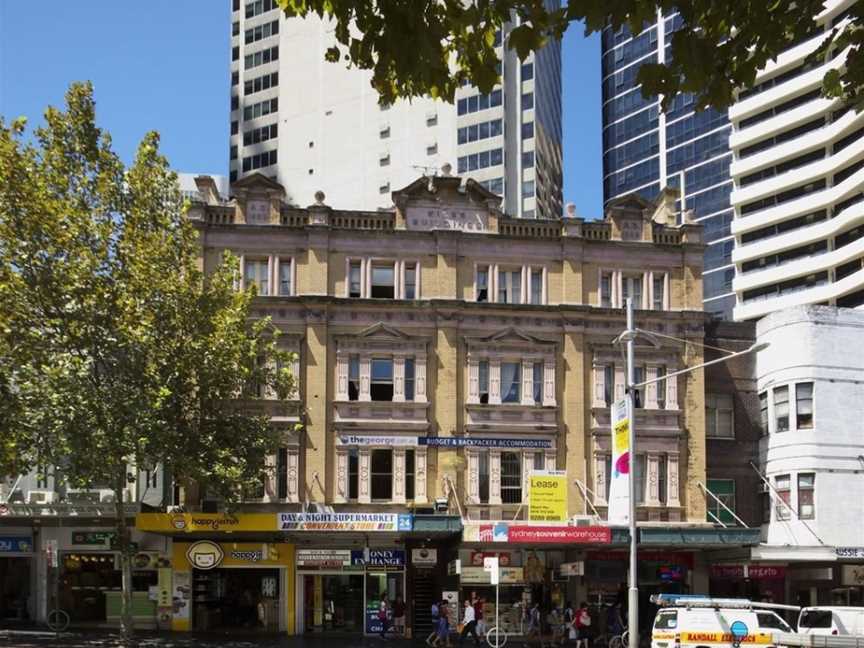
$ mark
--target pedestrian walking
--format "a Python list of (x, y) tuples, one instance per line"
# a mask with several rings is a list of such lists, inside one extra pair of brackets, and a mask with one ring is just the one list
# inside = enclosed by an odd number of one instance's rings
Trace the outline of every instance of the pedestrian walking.
[(566, 601), (563, 618), (565, 629), (565, 635), (562, 639), (562, 645), (572, 640), (578, 640), (578, 632), (575, 623), (575, 613), (571, 601)]
[(475, 619), (477, 623), (476, 626), (477, 633), (482, 639), (486, 633), (486, 625), (484, 619), (484, 613), (485, 600), (481, 597), (477, 597), (474, 603)]
[(433, 646), (437, 645), (439, 618), (440, 613), (439, 602), (436, 601), (431, 604), (431, 613), (430, 615), (432, 624), (432, 632), (426, 637), (426, 645)]
[(589, 648), (591, 627), (592, 621), (588, 608), (587, 602), (582, 602), (577, 613), (578, 635), (576, 648)]
[(404, 636), (405, 624), (405, 604), (401, 596), (397, 596), (392, 608), (393, 620), (393, 626), (394, 632)]
[(526, 640), (536, 639), (542, 643), (542, 636), (541, 632), (542, 620), (539, 602), (535, 602), (528, 612), (528, 627), (526, 636)]
[(473, 602), (467, 599), (465, 601), (463, 616), (463, 626), (459, 641), (459, 645), (462, 646), (466, 637), (470, 634), (473, 638), (476, 647), (480, 645), (480, 643), (476, 631), (477, 622), (475, 616), (475, 612)]
[(450, 635), (450, 629), (448, 611), (448, 605), (445, 599), (441, 604), (439, 611), (438, 636), (435, 645), (438, 646), (443, 642), (447, 648), (451, 648)]
[(388, 599), (387, 599), (386, 595), (382, 595), (379, 607), (378, 615), (378, 619), (381, 625), (380, 636), (382, 639), (386, 639), (386, 634), (390, 627), (389, 616), (390, 612)]

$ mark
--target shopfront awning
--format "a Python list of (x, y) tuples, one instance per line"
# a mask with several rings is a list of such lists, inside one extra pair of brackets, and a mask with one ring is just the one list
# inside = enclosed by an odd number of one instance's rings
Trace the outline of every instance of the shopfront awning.
[(700, 527), (693, 528), (681, 527), (643, 527), (639, 529), (640, 541), (641, 546), (681, 546), (697, 548), (725, 547), (730, 546), (751, 546), (759, 544), (761, 537), (761, 529), (741, 528), (722, 528)]

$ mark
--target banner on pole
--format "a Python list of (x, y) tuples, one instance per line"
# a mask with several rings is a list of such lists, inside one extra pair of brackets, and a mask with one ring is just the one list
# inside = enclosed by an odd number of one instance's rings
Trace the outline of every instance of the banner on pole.
[(627, 403), (626, 398), (613, 402), (611, 410), (612, 442), (612, 462), (610, 474), (606, 477), (610, 480), (608, 507), (608, 524), (629, 524), (629, 494), (630, 464), (629, 429), (630, 423), (627, 412)]

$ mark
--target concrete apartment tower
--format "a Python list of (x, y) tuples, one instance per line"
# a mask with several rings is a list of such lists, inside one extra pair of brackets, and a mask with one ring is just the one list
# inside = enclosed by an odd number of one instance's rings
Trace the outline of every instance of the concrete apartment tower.
[[(370, 73), (323, 61), (324, 50), (336, 42), (332, 25), (318, 19), (286, 19), (273, 0), (232, 0), (230, 177), (232, 182), (257, 171), (284, 185), (288, 202), (303, 206), (314, 203), (315, 191), (324, 191), (331, 206), (372, 209), (392, 207), (391, 191), (410, 183), (420, 173), (432, 174), (448, 162), (460, 175), (472, 177), (493, 192), (503, 196), (505, 213), (523, 218), (556, 218), (562, 215), (561, 49), (557, 41), (522, 61), (504, 46), (511, 25), (506, 25), (499, 39), (502, 83), (486, 96), (470, 85), (459, 89), (453, 104), (427, 98), (397, 102), (388, 108), (379, 106), (377, 93), (369, 86)], [(558, 8), (559, 1), (547, 0), (549, 7)]]
[(788, 49), (757, 75), (754, 88), (740, 93), (729, 114), (734, 130), (729, 142), (734, 156), (730, 171), (735, 186), (730, 197), (735, 217), (731, 227), (736, 243), (733, 257), (737, 270), (733, 286), (736, 295), (735, 320), (754, 320), (781, 309), (810, 303), (853, 308), (864, 305), (864, 226), (864, 192), (864, 114), (846, 108), (840, 99), (824, 99), (820, 89), (825, 72), (844, 66), (847, 50), (833, 48), (822, 60), (810, 61), (806, 58), (819, 47), (835, 27), (845, 25), (854, 0), (826, 1), (823, 12), (817, 17), (818, 31)]
[(711, 109), (696, 113), (693, 95), (680, 94), (666, 113), (662, 112), (658, 96), (644, 98), (636, 77), (641, 64), (667, 61), (671, 58), (671, 35), (682, 27), (681, 17), (674, 11), (663, 13), (658, 11), (656, 21), (634, 37), (625, 26), (616, 31), (608, 26), (602, 33), (602, 93), (604, 204), (632, 193), (653, 201), (664, 186), (679, 187), (684, 192), (686, 209), (693, 210), (695, 219), (704, 226), (705, 250), (703, 285), (705, 310), (718, 318), (731, 319), (735, 298), (732, 287), (735, 270), (732, 260), (734, 241), (730, 229), (733, 214), (729, 201), (732, 183), (728, 172), (732, 156), (728, 143), (731, 127), (726, 113)]

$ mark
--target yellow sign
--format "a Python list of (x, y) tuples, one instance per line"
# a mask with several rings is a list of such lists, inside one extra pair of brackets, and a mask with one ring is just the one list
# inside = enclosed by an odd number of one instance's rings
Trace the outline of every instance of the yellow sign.
[(294, 546), (286, 543), (246, 542), (214, 542), (205, 540), (192, 543), (174, 542), (173, 565), (175, 569), (187, 570), (193, 567), (199, 569), (211, 569), (217, 567), (287, 566), (293, 564), (294, 556)]
[[(731, 644), (737, 639), (731, 633), (709, 632), (682, 632), (680, 636), (680, 640), (682, 644), (689, 643), (706, 643)], [(749, 634), (739, 639), (741, 644), (768, 644), (772, 643), (772, 638), (770, 634), (764, 633), (758, 633), (756, 634)]]
[(175, 533), (211, 533), (216, 532), (229, 533), (237, 531), (277, 531), (277, 516), (271, 514), (253, 513), (232, 515), (221, 513), (138, 513), (136, 517), (136, 528), (140, 531)]
[(529, 521), (555, 521), (562, 522), (567, 520), (567, 492), (566, 473), (562, 471), (533, 471), (530, 476), (529, 489)]

